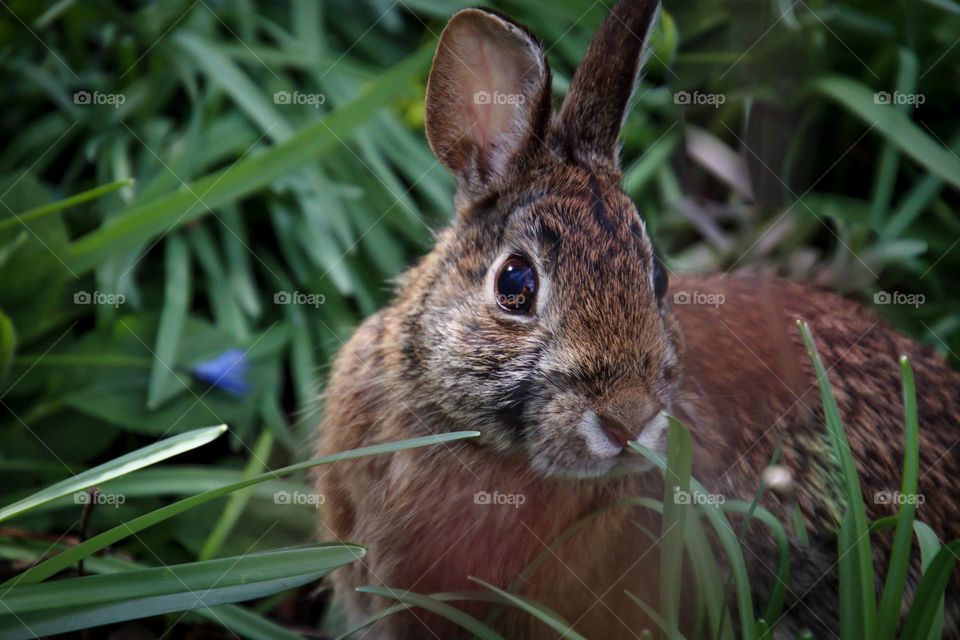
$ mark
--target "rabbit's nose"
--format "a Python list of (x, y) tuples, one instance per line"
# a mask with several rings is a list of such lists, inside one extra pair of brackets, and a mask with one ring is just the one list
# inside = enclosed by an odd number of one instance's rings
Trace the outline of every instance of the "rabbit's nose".
[(628, 442), (636, 437), (622, 420), (608, 412), (598, 413), (599, 424), (604, 434), (612, 443), (618, 447), (625, 448)]

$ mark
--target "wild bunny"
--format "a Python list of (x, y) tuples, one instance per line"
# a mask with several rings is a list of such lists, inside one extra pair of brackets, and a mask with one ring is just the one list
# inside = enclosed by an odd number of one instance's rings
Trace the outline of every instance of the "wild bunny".
[[(921, 491), (927, 499), (918, 516), (947, 540), (960, 536), (955, 507), (960, 379), (936, 354), (879, 324), (869, 312), (848, 301), (790, 283), (744, 276), (678, 279), (672, 291), (723, 295), (723, 305), (670, 305), (666, 277), (640, 214), (619, 187), (618, 136), (658, 4), (649, 0), (624, 0), (610, 13), (587, 51), (559, 113), (552, 114), (550, 69), (536, 37), (504, 16), (477, 8), (459, 11), (443, 31), (427, 87), (426, 131), (435, 155), (458, 179), (455, 223), (439, 235), (436, 248), (403, 277), (393, 303), (367, 320), (338, 355), (327, 390), (321, 454), (443, 431), (475, 429), (483, 434), (475, 440), (341, 463), (320, 470), (315, 481), (326, 501), (320, 522), (323, 538), (357, 540), (370, 550), (363, 560), (332, 574), (336, 592), (354, 624), (388, 606), (388, 601), (353, 591), (360, 585), (383, 585), (427, 594), (477, 589), (470, 575), (506, 589), (518, 581), (519, 593), (553, 608), (588, 638), (633, 638), (652, 624), (624, 594), (627, 589), (656, 606), (659, 564), (653, 544), (638, 528), (650, 511), (626, 506), (601, 510), (623, 498), (661, 494), (660, 480), (623, 446), (632, 438), (658, 451), (665, 449), (665, 412), (677, 415), (693, 429), (695, 473), (713, 492), (750, 500), (777, 445), (792, 472), (810, 543), (795, 553), (783, 632), (810, 628), (826, 637), (837, 624), (834, 561), (834, 537), (841, 513), (814, 377), (793, 320), (809, 320), (830, 373), (873, 517), (893, 514), (893, 506), (873, 502), (873, 494), (899, 488), (903, 424), (897, 356), (910, 355), (921, 392)], [(458, 637), (465, 632), (422, 610), (411, 610), (379, 621), (366, 638)], [(494, 623), (507, 638), (549, 638), (551, 630), (527, 614), (508, 608)], [(745, 542), (755, 584), (771, 583), (775, 557), (766, 538), (752, 530)], [(546, 547), (583, 517), (596, 517), (549, 551)], [(476, 616), (489, 612), (482, 602), (454, 602)], [(948, 627), (955, 630), (956, 600), (948, 600)], [(780, 516), (784, 510), (772, 496), (763, 503)]]

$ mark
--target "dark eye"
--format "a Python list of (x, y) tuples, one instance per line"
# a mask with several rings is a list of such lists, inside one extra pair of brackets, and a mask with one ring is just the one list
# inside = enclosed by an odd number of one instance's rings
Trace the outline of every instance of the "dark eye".
[(524, 256), (515, 255), (508, 258), (501, 267), (496, 277), (495, 286), (495, 292), (497, 303), (502, 309), (514, 313), (529, 313), (532, 308), (538, 284), (536, 272)]
[(666, 271), (659, 258), (654, 257), (653, 276), (654, 290), (656, 298), (660, 300), (665, 296), (668, 286), (668, 276)]

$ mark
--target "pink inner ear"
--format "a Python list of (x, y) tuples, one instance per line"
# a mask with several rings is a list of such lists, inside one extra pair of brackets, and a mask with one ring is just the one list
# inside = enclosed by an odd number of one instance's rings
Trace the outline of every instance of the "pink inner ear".
[(546, 86), (550, 74), (538, 44), (519, 27), (493, 14), (477, 9), (466, 9), (454, 15), (441, 37), (428, 85), (426, 120), (427, 136), (438, 157), (451, 171), (479, 186), (504, 176), (512, 159), (528, 140), (540, 104), (535, 104)]
[(481, 149), (495, 152), (498, 146), (498, 138), (513, 129), (516, 124), (519, 108), (525, 98), (521, 91), (521, 69), (510, 47), (504, 48), (488, 38), (477, 36), (464, 42), (473, 45), (465, 54), (468, 58), (460, 80), (461, 84), (458, 94), (464, 102), (461, 107), (464, 111), (462, 118), (469, 135)]

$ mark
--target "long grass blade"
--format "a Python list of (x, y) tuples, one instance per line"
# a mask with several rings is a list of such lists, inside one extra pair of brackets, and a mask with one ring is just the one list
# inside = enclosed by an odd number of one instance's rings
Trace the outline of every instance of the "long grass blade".
[(316, 580), (332, 570), (363, 557), (364, 547), (337, 543), (257, 553), (231, 558), (54, 581), (48, 583), (12, 586), (0, 592), (0, 633), (6, 638), (31, 638), (177, 611), (189, 610), (262, 597)]
[(910, 563), (918, 482), (919, 454), (919, 432), (915, 383), (909, 359), (903, 355), (900, 359), (903, 379), (903, 400), (905, 416), (905, 440), (901, 496), (905, 498), (899, 509), (894, 540), (890, 555), (882, 596), (878, 610), (877, 631), (877, 640), (893, 640), (898, 625), (902, 599)]
[[(859, 610), (861, 619), (857, 631), (867, 637), (873, 637), (876, 609), (873, 563), (866, 513), (859, 480), (852, 454), (844, 429), (837, 404), (832, 392), (827, 374), (820, 357), (808, 325), (801, 321), (797, 322), (807, 351), (813, 365), (821, 396), (827, 429), (835, 452), (840, 462), (844, 483), (847, 514), (845, 521), (848, 528), (844, 543), (839, 550), (839, 556), (856, 562), (857, 583), (855, 593), (856, 606), (851, 602), (846, 611)], [(840, 569), (854, 566), (841, 560)], [(854, 554), (849, 558), (848, 553)]]
[(376, 595), (421, 608), (441, 616), (453, 622), (482, 640), (503, 640), (502, 636), (472, 616), (438, 599), (429, 596), (408, 591), (383, 587), (364, 586), (356, 588), (358, 592)]
[(228, 429), (225, 424), (190, 431), (155, 443), (73, 476), (0, 509), (0, 522), (62, 497), (121, 476), (207, 444), (221, 435)]
[(568, 638), (572, 640), (587, 640), (582, 635), (575, 631), (569, 623), (554, 612), (547, 610), (545, 606), (535, 603), (529, 599), (512, 594), (478, 578), (470, 577), (471, 581), (476, 582), (500, 597), (508, 603), (540, 620), (553, 630), (561, 633), (561, 637)]
[(191, 509), (238, 490), (303, 471), (318, 466), (361, 457), (377, 455), (403, 450), (446, 443), (478, 436), (480, 432), (466, 431), (428, 436), (370, 446), (338, 453), (291, 465), (190, 497), (140, 516), (95, 536), (33, 567), (4, 583), (0, 587), (16, 584), (30, 584), (39, 582), (71, 566), (78, 561), (104, 548), (157, 523), (162, 522)]

